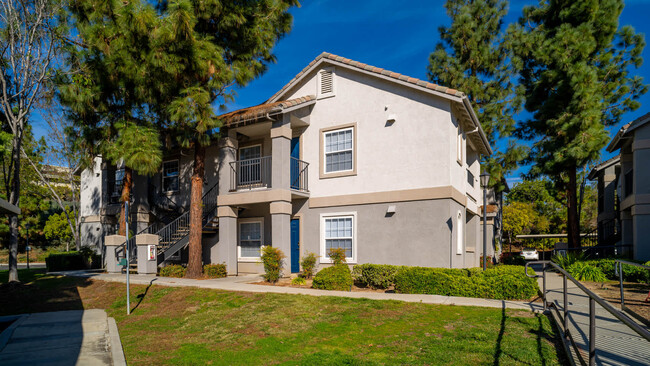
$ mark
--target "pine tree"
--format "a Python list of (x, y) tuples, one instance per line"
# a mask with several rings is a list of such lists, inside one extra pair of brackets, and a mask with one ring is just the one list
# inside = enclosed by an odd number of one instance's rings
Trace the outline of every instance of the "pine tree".
[[(517, 167), (517, 162), (525, 156), (526, 149), (518, 145), (510, 138), (515, 129), (514, 115), (521, 109), (522, 98), (515, 92), (515, 88), (511, 80), (508, 59), (508, 52), (502, 32), (503, 18), (507, 13), (508, 0), (447, 0), (445, 7), (452, 21), (449, 27), (440, 26), (439, 31), (441, 40), (429, 58), (428, 77), (433, 82), (460, 90), (469, 96), (484, 131), (495, 152), (493, 156), (485, 158), (485, 169), (491, 174), (491, 185), (499, 190), (503, 189), (502, 178), (509, 172)], [(506, 149), (502, 151), (496, 150), (496, 142), (506, 138), (508, 142)]]
[(525, 8), (519, 24), (511, 26), (508, 32), (516, 56), (513, 61), (521, 70), (521, 84), (524, 88), (526, 110), (532, 113), (532, 117), (519, 125), (517, 135), (533, 142), (528, 162), (535, 163), (528, 174), (532, 177), (547, 175), (552, 179), (558, 188), (566, 192), (568, 237), (570, 248), (580, 246), (579, 221), (577, 209), (577, 172), (590, 162), (598, 159), (601, 150), (609, 140), (605, 127), (618, 123), (623, 113), (640, 107), (637, 99), (648, 90), (640, 77), (630, 75), (630, 68), (641, 66), (641, 53), (645, 45), (643, 35), (636, 34), (630, 26), (619, 27), (619, 18), (623, 8), (623, 0), (561, 0), (553, 1), (541, 0), (537, 6)]

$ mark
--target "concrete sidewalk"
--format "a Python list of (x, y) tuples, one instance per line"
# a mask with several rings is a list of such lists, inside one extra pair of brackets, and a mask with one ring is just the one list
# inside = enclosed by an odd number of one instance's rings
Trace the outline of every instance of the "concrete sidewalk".
[[(646, 366), (650, 364), (650, 343), (628, 327), (606, 310), (596, 303), (596, 365), (615, 365)], [(580, 349), (583, 357), (588, 358), (589, 345), (588, 341), (589, 333), (589, 297), (571, 281), (567, 281), (567, 296), (569, 316), (569, 332)], [(552, 302), (562, 313), (564, 308), (563, 297), (563, 280), (561, 275), (551, 272), (547, 272), (547, 301)], [(542, 278), (538, 278), (540, 290), (542, 287)], [(535, 268), (536, 273), (541, 274), (541, 268)], [(575, 354), (573, 347), (570, 351)]]
[[(434, 295), (363, 292), (330, 291), (304, 288), (258, 285), (251, 283), (262, 281), (262, 277), (258, 275), (252, 275), (203, 280), (198, 280), (179, 278), (172, 278), (132, 274), (129, 281), (133, 284), (148, 285), (153, 283), (161, 286), (184, 287), (196, 287), (240, 292), (269, 293), (296, 294), (316, 296), (335, 296), (353, 298), (362, 298), (378, 300), (393, 300), (434, 304), (487, 307), (492, 308), (503, 308), (533, 311), (542, 311), (541, 303), (533, 303), (518, 301), (508, 301)], [(62, 275), (82, 277), (105, 281), (126, 283), (126, 274), (93, 273), (85, 271), (67, 271), (57, 273)]]
[(92, 310), (77, 310), (39, 313), (0, 317), (0, 322), (15, 321), (0, 334), (0, 365), (6, 366), (21, 365), (76, 365), (107, 366), (111, 365), (120, 366), (126, 364), (118, 332), (113, 318), (108, 318), (104, 310), (94, 309)]

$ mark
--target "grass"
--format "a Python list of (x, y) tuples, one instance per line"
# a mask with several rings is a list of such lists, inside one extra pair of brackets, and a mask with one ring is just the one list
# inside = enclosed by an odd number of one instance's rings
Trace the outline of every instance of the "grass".
[[(56, 248), (50, 248), (49, 250), (43, 249), (39, 247), (32, 246), (32, 249), (29, 254), (30, 262), (39, 263), (45, 262), (45, 258), (52, 252), (60, 251)], [(0, 249), (0, 263), (8, 264), (9, 256), (9, 249)], [(27, 263), (27, 252), (23, 250), (18, 252), (18, 263)], [(71, 247), (74, 249), (74, 246)], [(65, 248), (62, 249), (65, 250)]]
[[(103, 308), (117, 320), (128, 363), (134, 365), (166, 364), (175, 365), (213, 364), (220, 365), (277, 364), (288, 365), (473, 364), (512, 365), (526, 364), (551, 365), (564, 363), (558, 347), (554, 342), (553, 330), (546, 316), (521, 311), (342, 298), (298, 295), (238, 293), (206, 289), (132, 286), (132, 315), (126, 316), (125, 285), (85, 279), (57, 277), (34, 271), (30, 274), (21, 270), (20, 277), (29, 282), (18, 286), (0, 285), (0, 315), (28, 312), (89, 308)], [(7, 280), (6, 272), (0, 272), (0, 282)]]

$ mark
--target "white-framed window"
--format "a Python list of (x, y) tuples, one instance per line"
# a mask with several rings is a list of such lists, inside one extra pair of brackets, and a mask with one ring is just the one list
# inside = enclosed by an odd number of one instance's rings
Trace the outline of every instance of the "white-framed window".
[(330, 67), (322, 69), (318, 72), (318, 99), (323, 98), (330, 97), (335, 95), (335, 76), (334, 69)]
[(462, 129), (459, 125), (458, 127), (457, 144), (457, 161), (462, 167), (463, 163), (463, 142), (464, 142)]
[(329, 249), (342, 248), (346, 251), (346, 263), (356, 263), (356, 255), (357, 251), (356, 244), (356, 212), (350, 212), (348, 213), (343, 213), (321, 214), (321, 263), (331, 263), (329, 256)]
[(324, 133), (324, 141), (325, 145), (324, 154), (325, 173), (352, 171), (354, 170), (354, 129), (351, 127), (330, 131)]
[(463, 253), (463, 249), (464, 235), (465, 227), (462, 212), (458, 210), (456, 223), (457, 229), (457, 247), (456, 254), (460, 255), (461, 254)]
[(162, 177), (162, 192), (175, 192), (179, 191), (179, 160), (171, 160), (163, 162)]
[(239, 236), (238, 255), (238, 259), (244, 261), (259, 261), (261, 254), (261, 249), (263, 245), (263, 235), (264, 227), (263, 218), (254, 218), (250, 219), (243, 219), (239, 220)]

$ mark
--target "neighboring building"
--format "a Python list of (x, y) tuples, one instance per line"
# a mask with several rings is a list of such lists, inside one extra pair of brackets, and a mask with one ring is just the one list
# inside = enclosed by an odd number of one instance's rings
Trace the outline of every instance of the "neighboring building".
[[(206, 182), (204, 192), (204, 263), (226, 263), (230, 274), (263, 272), (259, 259), (261, 246), (270, 245), (280, 248), (287, 256), (288, 270), (299, 272), (299, 259), (308, 252), (317, 253), (321, 265), (330, 263), (327, 253), (328, 248), (345, 248), (349, 264), (370, 263), (441, 267), (478, 267), (481, 253), (480, 209), (482, 196), (479, 180), (481, 155), (489, 155), (492, 151), (466, 95), (458, 91), (323, 52), (264, 104), (222, 115), (221, 138), (206, 149)], [(185, 260), (192, 153), (176, 147), (167, 150), (160, 173), (150, 178), (135, 175), (131, 218), (138, 231), (160, 234), (159, 253), (161, 260)], [(83, 242), (102, 247), (103, 237), (116, 231), (122, 170), (97, 158), (94, 169), (82, 173), (81, 213)]]
[(616, 134), (607, 148), (609, 152), (621, 151), (619, 155), (602, 163), (594, 168), (587, 178), (598, 181), (598, 229), (599, 245), (618, 245), (622, 250), (616, 254), (631, 254), (632, 258), (645, 261), (650, 260), (650, 192), (650, 147), (650, 113), (641, 117), (623, 126)]

